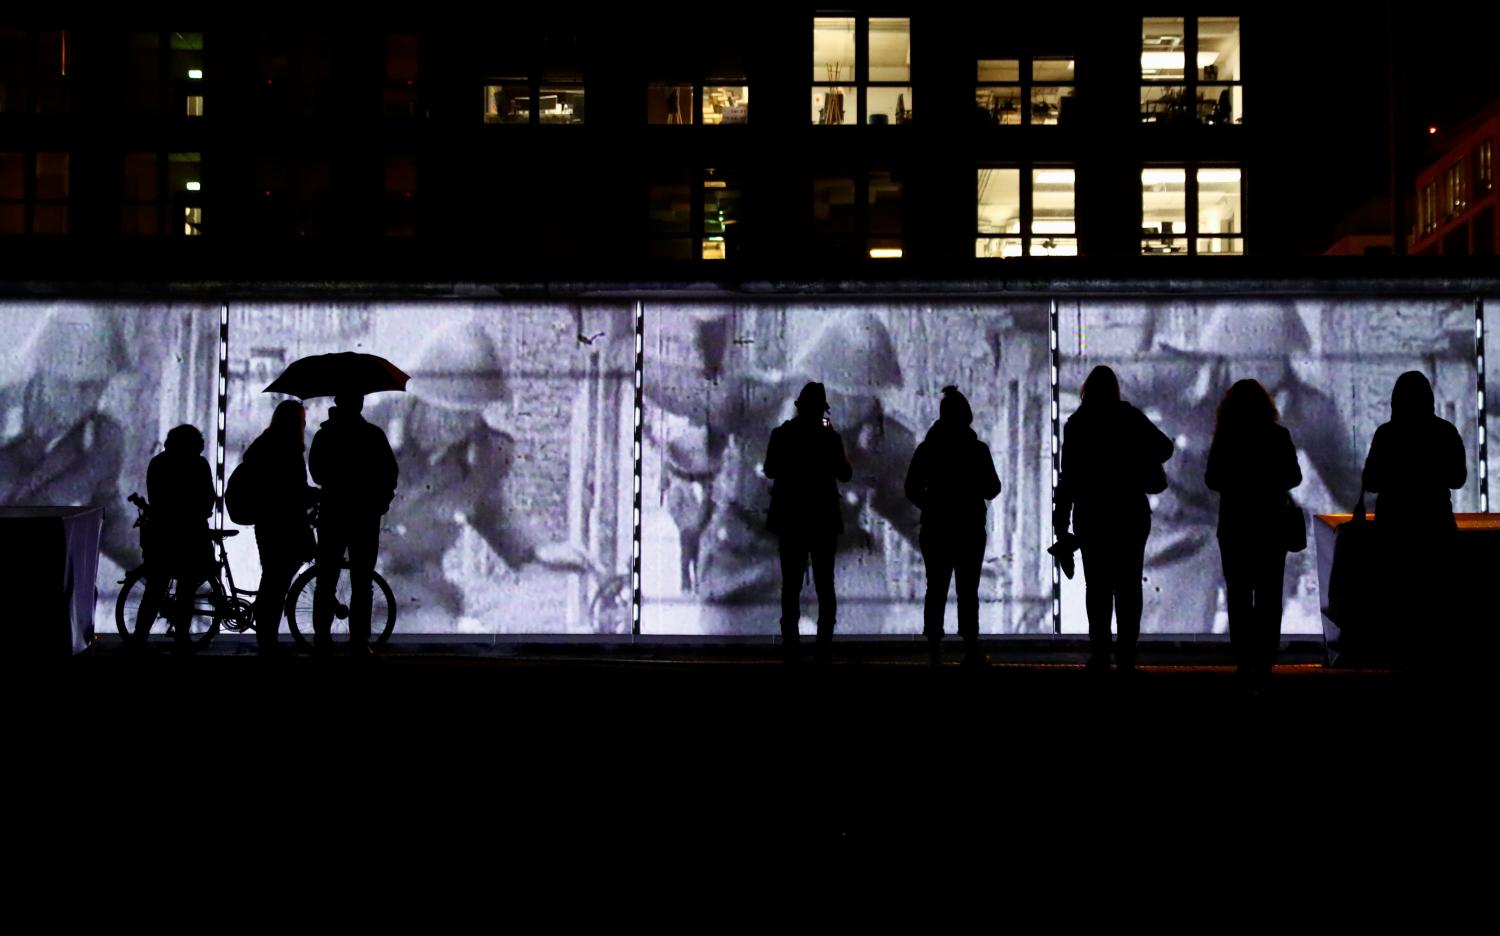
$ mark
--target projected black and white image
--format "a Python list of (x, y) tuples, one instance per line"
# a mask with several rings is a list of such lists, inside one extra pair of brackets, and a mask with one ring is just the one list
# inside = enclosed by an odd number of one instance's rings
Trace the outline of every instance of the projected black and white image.
[[(838, 633), (920, 633), (926, 574), (917, 542), (919, 513), (904, 497), (903, 484), (913, 450), (937, 417), (941, 387), (956, 383), (968, 396), (975, 413), (973, 427), (991, 449), (1004, 490), (989, 506), (989, 531), (981, 587), (980, 630), (990, 633), (1050, 632), (1051, 568), (1042, 540), (1049, 503), (1049, 415), (1048, 312), (1045, 303), (887, 303), (866, 301), (837, 303), (646, 304), (645, 313), (645, 419), (642, 479), (642, 632), (648, 634), (770, 634), (778, 632), (780, 573), (776, 537), (765, 529), (771, 483), (760, 472), (771, 430), (792, 415), (792, 400), (809, 379), (826, 384), (832, 424), (842, 437), (855, 476), (840, 488), (844, 518), (835, 571), (839, 605)], [(813, 634), (816, 603), (808, 587), (799, 630)], [(950, 600), (948, 630), (956, 625)]]
[(137, 533), (132, 527), (136, 513), (124, 498), (133, 491), (146, 492), (146, 466), (171, 427), (190, 422), (212, 440), (215, 428), (219, 306), (205, 304), (56, 301), (0, 301), (0, 405), (0, 506), (99, 506), (104, 508), (95, 628), (111, 630), (116, 589), (123, 572), (142, 562)]
[[(390, 583), (398, 605), (397, 634), (629, 633), (632, 532), (634, 324), (630, 305), (427, 302), (232, 304), (230, 313), (228, 470), (267, 423), (280, 396), (261, 392), (293, 359), (348, 349), (381, 355), (412, 375), (406, 393), (373, 394), (366, 399), (364, 417), (386, 431), (401, 473), (395, 498), (383, 521), (377, 567)], [(252, 536), (237, 537), (231, 556), (238, 577), (255, 583), (260, 571)], [(308, 400), (308, 440), (325, 419), (331, 399)]]
[[(1304, 483), (1291, 493), (1309, 514), (1349, 512), (1359, 495), (1363, 463), (1376, 427), (1388, 420), (1391, 388), (1402, 371), (1419, 370), (1428, 375), (1436, 393), (1438, 414), (1457, 425), (1471, 460), (1478, 458), (1472, 304), (1454, 299), (1377, 299), (1351, 296), (1323, 298), (1176, 300), (1093, 300), (1065, 303), (1059, 318), (1061, 413), (1064, 419), (1078, 407), (1078, 389), (1091, 367), (1106, 363), (1118, 372), (1123, 396), (1142, 409), (1176, 444), (1175, 456), (1167, 463), (1168, 489), (1151, 497), (1153, 516), (1146, 556), (1143, 633), (1221, 633), (1227, 630), (1220, 554), (1215, 534), (1218, 500), (1204, 485), (1204, 472), (1218, 404), (1234, 380), (1255, 378), (1270, 392), (1297, 448)], [(1321, 628), (1315, 557), (1310, 549), (1288, 557), (1283, 633), (1319, 633)], [(1086, 633), (1082, 578), (1063, 583), (1063, 631)], [(1453, 493), (1455, 511), (1478, 510), (1477, 471), (1471, 469), (1466, 487)]]
[(1483, 325), (1486, 350), (1485, 372), (1485, 405), (1486, 417), (1485, 432), (1487, 455), (1487, 462), (1485, 466), (1489, 511), (1495, 511), (1497, 500), (1500, 496), (1500, 483), (1497, 479), (1497, 473), (1500, 469), (1500, 422), (1500, 365), (1493, 356), (1493, 349), (1500, 346), (1500, 339), (1494, 338), (1494, 328), (1500, 320), (1500, 295), (1484, 300), (1484, 320)]

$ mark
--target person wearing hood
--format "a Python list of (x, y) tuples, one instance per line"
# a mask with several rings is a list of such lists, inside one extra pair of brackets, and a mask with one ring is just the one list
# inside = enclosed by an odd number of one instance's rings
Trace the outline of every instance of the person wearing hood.
[(150, 511), (149, 539), (143, 531), (143, 543), (147, 564), (147, 595), (139, 619), (152, 622), (171, 580), (176, 580), (178, 601), (165, 614), (171, 619), (176, 647), (181, 651), (190, 648), (191, 598), (211, 572), (214, 561), (208, 523), (217, 499), (212, 472), (202, 453), (205, 446), (203, 436), (195, 426), (183, 424), (167, 432), (163, 448), (148, 464), (147, 488)]
[(1467, 482), (1466, 454), (1461, 436), (1454, 425), (1436, 414), (1432, 385), (1420, 371), (1407, 371), (1396, 380), (1391, 397), (1391, 419), (1377, 428), (1362, 472), (1363, 489), (1376, 494), (1375, 516), (1385, 563), (1378, 579), (1390, 593), (1383, 604), (1387, 617), (1370, 636), (1369, 647), (1378, 650), (1383, 641), (1395, 636), (1396, 628), (1414, 623), (1425, 612), (1444, 617), (1442, 579), (1452, 558), (1456, 526), (1450, 493)]
[(1456, 529), (1450, 491), (1462, 487), (1467, 481), (1466, 452), (1456, 426), (1435, 414), (1434, 392), (1427, 378), (1420, 371), (1407, 371), (1397, 379), (1391, 397), (1391, 419), (1377, 428), (1363, 470), (1363, 488), (1378, 495), (1374, 513), (1384, 530), (1405, 534), (1428, 535)]
[(257, 508), (255, 535), (262, 568), (255, 606), (255, 626), (259, 653), (274, 654), (287, 592), (299, 567), (314, 555), (315, 541), (308, 518), (308, 509), (316, 499), (317, 492), (307, 484), (307, 468), (304, 460), (306, 415), (302, 402), (285, 399), (275, 407), (269, 427), (248, 446), (241, 463), (250, 465), (255, 481)]
[(799, 642), (800, 592), (810, 556), (819, 609), (817, 621), (817, 660), (828, 662), (836, 619), (834, 555), (843, 526), (837, 483), (850, 481), (853, 472), (839, 434), (825, 415), (830, 409), (823, 383), (807, 382), (795, 401), (796, 415), (772, 430), (762, 471), (774, 483), (766, 528), (780, 537), (779, 554), (782, 575), (780, 624), (787, 660), (794, 661)]
[(373, 597), (373, 575), (379, 548), (381, 518), (389, 509), (398, 481), (397, 463), (385, 433), (362, 417), (363, 395), (342, 393), (314, 438), (308, 457), (311, 476), (321, 489), (317, 551), (318, 575), (314, 597), (314, 649), (325, 652), (330, 648), (336, 586), (346, 549), (348, 554), (351, 593), (349, 617), (350, 652), (356, 655), (368, 654)]
[(905, 497), (921, 510), (919, 543), (926, 568), (927, 582), (924, 606), (924, 629), (933, 665), (940, 664), (944, 616), (950, 580), (956, 579), (958, 628), (965, 646), (964, 665), (981, 665), (986, 661), (978, 647), (979, 585), (986, 541), (986, 502), (1000, 494), (1001, 486), (989, 448), (971, 427), (973, 413), (967, 398), (953, 385), (942, 389), (939, 416), (913, 455), (905, 481)]
[(1138, 409), (1122, 399), (1117, 376), (1108, 366), (1094, 367), (1081, 389), (1081, 405), (1065, 423), (1053, 522), (1058, 542), (1076, 541), (1082, 553), (1090, 647), (1088, 669), (1093, 672), (1108, 671), (1112, 613), (1118, 625), (1117, 666), (1122, 673), (1133, 672), (1143, 606), (1142, 583), (1145, 548), (1151, 525), (1151, 511), (1146, 493), (1165, 489), (1164, 465), (1174, 453), (1174, 443)]

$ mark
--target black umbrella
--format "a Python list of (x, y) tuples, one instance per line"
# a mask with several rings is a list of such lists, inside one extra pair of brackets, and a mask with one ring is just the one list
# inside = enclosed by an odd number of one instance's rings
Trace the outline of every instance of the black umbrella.
[(386, 391), (404, 391), (409, 376), (384, 358), (367, 353), (341, 352), (304, 357), (290, 364), (278, 378), (265, 388), (264, 392), (280, 393), (305, 399), (314, 397), (333, 396), (347, 393), (364, 394)]

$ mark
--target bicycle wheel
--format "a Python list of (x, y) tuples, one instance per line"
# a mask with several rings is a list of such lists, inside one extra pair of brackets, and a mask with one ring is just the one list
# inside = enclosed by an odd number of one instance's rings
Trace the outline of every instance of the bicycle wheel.
[[(303, 571), (295, 580), (288, 594), (286, 608), (290, 631), (296, 643), (304, 649), (311, 649), (314, 635), (313, 621), (314, 599), (317, 570), (316, 565)], [(376, 571), (373, 581), (370, 645), (378, 647), (386, 642), (393, 630), (397, 612), (393, 591), (383, 577)], [(348, 622), (351, 592), (347, 563), (342, 563), (335, 594), (334, 615), (330, 632), (334, 642), (347, 642), (349, 634)]]
[[(165, 592), (158, 600), (156, 609), (147, 621), (142, 612), (147, 590), (146, 570), (143, 566), (126, 573), (116, 605), (116, 623), (118, 632), (127, 643), (141, 645), (152, 635), (163, 636), (171, 634), (170, 614), (178, 601), (176, 580), (170, 580)], [(219, 630), (224, 602), (222, 589), (217, 579), (208, 579), (200, 584), (192, 600), (192, 612), (188, 618), (189, 642), (194, 650), (205, 646)]]
[(153, 613), (150, 620), (141, 621), (141, 607), (144, 601), (146, 589), (145, 568), (141, 566), (126, 573), (117, 600), (115, 612), (117, 631), (126, 643), (136, 645), (143, 643), (152, 632), (164, 635), (167, 631), (167, 623)]

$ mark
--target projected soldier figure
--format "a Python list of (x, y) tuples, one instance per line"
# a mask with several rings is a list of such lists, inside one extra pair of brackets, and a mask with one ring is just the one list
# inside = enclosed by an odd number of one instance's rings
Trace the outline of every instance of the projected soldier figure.
[(526, 509), (506, 497), (507, 480), (515, 467), (517, 442), (510, 434), (489, 424), (483, 412), (492, 404), (512, 399), (496, 345), (485, 327), (475, 321), (451, 325), (437, 332), (415, 360), (407, 400), (400, 401), (392, 434), (403, 486), (387, 517), (383, 569), (397, 585), (403, 628), (415, 632), (451, 632), (475, 617), (461, 585), (443, 574), (444, 557), (468, 527), (512, 570), (533, 564), (570, 572), (590, 572), (601, 582), (608, 573), (572, 544), (546, 541), (528, 518)]
[[(692, 428), (664, 444), (664, 497), (679, 533), (682, 581), (702, 603), (697, 626), (704, 633), (774, 632), (778, 629), (777, 598), (781, 578), (776, 537), (765, 528), (770, 484), (761, 474), (771, 429), (793, 415), (788, 402), (809, 379), (822, 382), (854, 473), (851, 482), (840, 486), (839, 510), (844, 524), (834, 568), (841, 596), (885, 596), (888, 589), (883, 555), (876, 549), (871, 520), (879, 516), (915, 544), (918, 510), (903, 497), (902, 482), (916, 439), (912, 431), (886, 412), (881, 393), (902, 385), (902, 370), (891, 336), (877, 315), (867, 310), (849, 310), (828, 318), (796, 352), (785, 372), (741, 366), (733, 371), (726, 367), (731, 312), (707, 307), (694, 314), (689, 362), (661, 364), (663, 378), (646, 382), (645, 392), (651, 404), (688, 419)], [(845, 620), (858, 630), (880, 631), (890, 608), (885, 601), (846, 602)]]

